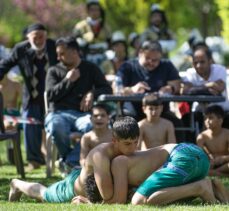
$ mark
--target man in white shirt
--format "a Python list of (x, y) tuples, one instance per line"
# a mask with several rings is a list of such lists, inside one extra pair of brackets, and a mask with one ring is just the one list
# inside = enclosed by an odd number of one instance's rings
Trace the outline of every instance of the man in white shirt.
[(227, 75), (226, 73), (226, 69), (224, 66), (217, 64), (212, 64), (212, 60), (211, 53), (208, 49), (199, 47), (195, 50), (193, 56), (193, 68), (189, 68), (186, 72), (186, 77), (185, 75), (184, 81), (186, 85), (187, 90), (185, 91), (190, 91), (195, 89), (196, 88), (201, 88), (207, 90), (210, 94), (217, 95), (221, 94), (225, 97), (226, 101), (224, 102), (216, 103), (221, 105), (225, 110), (229, 110), (229, 105), (227, 101), (228, 101), (228, 96), (226, 86), (226, 79)]
[[(183, 92), (184, 94), (188, 93), (220, 95), (224, 96), (226, 100), (223, 102), (213, 103), (222, 106), (225, 111), (229, 111), (228, 93), (226, 85), (226, 78), (227, 76), (225, 67), (221, 65), (217, 64), (213, 64), (212, 58), (210, 50), (205, 47), (199, 47), (194, 50), (193, 55), (193, 68), (189, 68), (186, 72), (186, 76), (183, 79), (184, 84), (184, 88)], [(193, 104), (193, 110), (203, 112), (204, 107), (200, 104), (195, 103), (197, 104)]]

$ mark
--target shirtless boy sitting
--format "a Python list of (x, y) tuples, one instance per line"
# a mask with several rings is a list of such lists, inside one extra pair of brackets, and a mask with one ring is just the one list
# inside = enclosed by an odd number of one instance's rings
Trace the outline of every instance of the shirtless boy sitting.
[(80, 161), (81, 167), (84, 164), (86, 157), (91, 149), (93, 149), (93, 148), (101, 143), (110, 142), (112, 141), (112, 131), (109, 127), (108, 129), (109, 121), (109, 114), (108, 107), (104, 104), (98, 104), (94, 106), (93, 106), (91, 114), (91, 120), (93, 128), (92, 130), (82, 136), (81, 141)]
[(13, 179), (10, 184), (9, 201), (14, 201), (19, 200), (23, 192), (27, 196), (43, 201), (50, 202), (66, 202), (70, 201), (75, 195), (79, 195), (86, 196), (85, 189), (85, 181), (88, 175), (94, 174), (95, 179), (100, 193), (104, 201), (111, 199), (113, 195), (113, 183), (111, 174), (110, 170), (111, 166), (111, 160), (115, 157), (119, 155), (131, 155), (135, 150), (137, 146), (139, 135), (139, 128), (137, 122), (131, 117), (126, 116), (115, 121), (113, 125), (113, 133), (112, 142), (108, 143), (103, 143), (99, 145), (90, 151), (85, 161), (81, 171), (79, 170), (74, 170), (63, 180), (59, 182), (55, 183), (48, 188), (38, 183), (27, 182), (17, 179)]
[(222, 125), (224, 117), (224, 112), (222, 108), (220, 106), (216, 105), (212, 105), (208, 107), (207, 108), (205, 112), (205, 119), (204, 123), (205, 123), (206, 130), (199, 134), (197, 138), (197, 144), (204, 149), (207, 154), (208, 154), (211, 164), (209, 175), (214, 176), (229, 176), (229, 129), (222, 128)]
[(143, 106), (143, 110), (146, 116), (146, 118), (142, 120), (138, 123), (140, 128), (140, 137), (139, 142), (141, 150), (143, 150), (154, 147), (169, 143), (176, 143), (175, 130), (173, 124), (168, 120), (160, 117), (161, 114), (163, 109), (163, 105), (156, 95), (151, 94), (144, 97), (142, 102)]

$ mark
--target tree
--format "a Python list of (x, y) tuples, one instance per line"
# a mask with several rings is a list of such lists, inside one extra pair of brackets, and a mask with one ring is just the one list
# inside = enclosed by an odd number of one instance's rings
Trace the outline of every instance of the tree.
[(140, 0), (118, 0), (112, 1), (106, 0), (102, 0), (100, 1), (103, 6), (105, 10), (108, 23), (112, 26), (113, 31), (117, 30), (121, 30), (127, 34), (133, 31), (140, 32), (142, 32), (147, 25), (147, 19), (149, 11), (149, 3), (148, 1)]
[(13, 5), (11, 1), (7, 0), (1, 0), (0, 3), (0, 44), (3, 44), (8, 46), (9, 47), (13, 46), (14, 44), (22, 39), (22, 31), (25, 26), (31, 21), (28, 16), (27, 16), (20, 10), (14, 6)]
[(56, 36), (60, 36), (64, 35), (69, 34), (72, 32), (73, 27), (78, 20), (86, 16), (84, 5), (84, 4), (78, 2), (78, 4), (71, 2), (73, 1), (59, 0), (13, 0), (13, 3), (18, 7), (26, 14), (32, 17), (33, 21), (36, 22), (40, 22), (47, 26), (52, 34), (52, 35)]
[[(223, 22), (223, 33), (225, 37), (229, 37), (227, 32), (229, 27), (228, 20), (228, 1), (220, 0), (188, 0), (184, 1), (176, 0), (100, 0), (106, 14), (106, 20), (112, 30), (122, 30), (126, 35), (134, 31), (140, 33), (148, 26), (148, 21), (150, 10), (152, 3), (159, 3), (161, 7), (165, 12), (169, 23), (169, 27), (177, 34), (181, 31), (185, 32), (187, 36), (178, 36), (178, 38), (185, 39), (188, 35), (188, 31), (193, 28), (197, 28), (201, 31), (203, 36), (215, 35), (219, 35), (221, 27), (219, 15)], [(28, 23), (37, 22), (42, 22), (48, 27), (53, 36), (57, 37), (61, 35), (70, 34), (76, 22), (86, 17), (85, 0), (5, 0), (1, 0), (0, 3), (1, 18), (0, 33), (4, 31), (4, 36), (8, 36), (13, 42), (19, 40), (19, 35), (21, 35), (21, 31)], [(217, 14), (218, 8), (220, 9)]]
[(222, 35), (225, 39), (225, 40), (229, 45), (229, 1), (221, 0), (215, 0), (216, 5), (217, 3), (218, 9), (219, 7), (218, 13), (221, 18), (222, 22)]

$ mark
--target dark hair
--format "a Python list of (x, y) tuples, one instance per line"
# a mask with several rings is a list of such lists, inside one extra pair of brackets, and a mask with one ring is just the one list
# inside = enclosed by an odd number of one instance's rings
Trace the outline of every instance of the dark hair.
[(67, 47), (67, 48), (74, 49), (78, 51), (79, 51), (79, 46), (75, 38), (71, 36), (66, 36), (68, 37), (62, 37), (56, 40), (56, 46), (63, 45)]
[(168, 27), (168, 23), (165, 12), (163, 10), (157, 9), (155, 9), (151, 11), (150, 14), (150, 18), (151, 18), (153, 14), (157, 13), (161, 15), (162, 21), (163, 26), (166, 28)]
[(103, 200), (101, 196), (95, 180), (94, 175), (95, 174), (90, 174), (92, 175), (87, 176), (85, 183), (85, 187), (86, 197), (91, 201), (89, 202), (95, 203), (99, 203), (103, 201), (101, 200)]
[(140, 49), (141, 50), (145, 51), (143, 50), (157, 51), (161, 53), (163, 52), (162, 49), (162, 48), (159, 42), (157, 41), (150, 41), (146, 40), (148, 41), (144, 41), (141, 46)]
[(43, 31), (47, 31), (46, 27), (42, 24), (40, 23), (35, 23), (28, 26), (28, 27), (24, 29), (24, 34), (26, 35), (33, 31), (42, 30)]
[(100, 1), (87, 1), (86, 5), (87, 9), (88, 10), (89, 10), (91, 6), (96, 5), (100, 7), (101, 8), (102, 8), (100, 3), (98, 2)]
[(134, 44), (136, 40), (140, 38), (140, 35), (135, 32), (133, 32), (129, 34), (128, 41), (130, 46), (134, 47)]
[(213, 114), (217, 116), (219, 118), (225, 119), (224, 118), (224, 111), (222, 107), (218, 105), (211, 105), (207, 107), (204, 113), (206, 115)]
[(209, 60), (213, 59), (212, 58), (212, 54), (211, 51), (207, 45), (201, 44), (196, 44), (194, 47), (193, 54), (193, 58), (195, 53), (195, 52), (199, 50), (203, 51)]
[(124, 116), (126, 117), (121, 117), (116, 120), (113, 125), (113, 136), (118, 139), (135, 139), (139, 137), (139, 127), (137, 122), (134, 118), (129, 116)]
[(98, 104), (94, 104), (91, 110), (91, 113), (93, 113), (93, 109), (102, 109), (109, 115), (110, 114), (110, 110), (108, 106), (106, 104), (100, 103), (96, 103)]
[[(100, 3), (95, 1), (90, 1), (92, 2), (88, 2), (86, 5), (87, 9), (87, 12), (89, 10), (91, 6), (95, 5), (99, 6), (100, 12), (100, 16), (102, 20), (101, 21), (101, 27), (103, 27), (105, 22), (105, 12)], [(97, 34), (96, 36), (98, 36)]]
[(142, 105), (144, 106), (151, 105), (157, 106), (162, 105), (162, 101), (157, 95), (153, 94), (151, 94), (144, 96), (144, 97), (142, 101)]

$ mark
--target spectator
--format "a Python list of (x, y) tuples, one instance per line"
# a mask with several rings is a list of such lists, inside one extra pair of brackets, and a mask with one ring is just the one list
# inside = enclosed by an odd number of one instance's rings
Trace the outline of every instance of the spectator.
[(128, 48), (126, 38), (122, 31), (117, 31), (112, 34), (111, 43), (111, 51), (108, 52), (112, 54), (109, 58), (102, 63), (101, 67), (105, 75), (107, 80), (111, 82), (114, 82), (115, 78), (115, 75), (120, 66), (128, 59)]
[[(20, 110), (19, 106), (21, 99), (22, 91), (22, 87), (20, 83), (11, 80), (7, 77), (6, 77), (1, 81), (0, 88), (0, 89), (3, 94), (4, 106), (4, 114), (12, 116), (20, 116)], [(15, 122), (9, 121), (6, 119), (5, 118), (4, 123), (6, 129), (11, 129), (16, 127), (17, 125), (17, 123)]]
[(86, 60), (90, 61), (98, 65), (102, 65), (101, 64), (106, 58), (104, 52), (108, 49), (110, 37), (111, 35), (109, 27), (105, 24), (105, 12), (98, 0), (87, 0), (86, 6), (87, 6), (88, 17), (86, 19), (79, 22), (75, 25), (73, 32), (74, 36), (76, 36), (77, 40), (81, 42), (81, 43), (85, 43), (87, 47), (87, 49), (85, 53)]
[(108, 94), (112, 93), (112, 90), (101, 71), (97, 66), (90, 62), (82, 60), (79, 55), (79, 48), (78, 44), (73, 37), (64, 37), (56, 40), (56, 50), (60, 63), (50, 68), (46, 80), (46, 85), (47, 97), (50, 107), (50, 111), (45, 120), (46, 131), (50, 134), (52, 139), (57, 146), (60, 156), (63, 160), (64, 164), (71, 167), (79, 164), (79, 155), (80, 147), (78, 142), (73, 151), (71, 148), (69, 135), (71, 131), (77, 131), (83, 133), (88, 132), (91, 128), (90, 114), (89, 113), (95, 99), (101, 94)]
[[(159, 92), (163, 94), (167, 93), (171, 94), (175, 94), (179, 93), (180, 85), (180, 78), (178, 72), (172, 63), (168, 60), (162, 59), (162, 52), (161, 45), (156, 41), (147, 41), (142, 44), (140, 49), (138, 58), (131, 60), (125, 62), (120, 68), (116, 74), (121, 78), (124, 86), (123, 91), (124, 94), (136, 94), (150, 92)], [(142, 103), (124, 103), (124, 113), (130, 115), (135, 116), (138, 121), (144, 118), (144, 114), (142, 111)], [(172, 121), (175, 127), (182, 125), (181, 121), (169, 110), (169, 104), (165, 102), (164, 106), (163, 111), (161, 116)], [(179, 134), (179, 140), (182, 141), (184, 140), (183, 134), (177, 133), (177, 137)]]
[(176, 44), (176, 42), (172, 33), (169, 29), (168, 24), (168, 22), (164, 11), (160, 9), (159, 5), (155, 4), (153, 4), (151, 8), (151, 11), (149, 19), (149, 28), (148, 28), (142, 33), (140, 41), (143, 42), (147, 40), (154, 41), (156, 40), (159, 41), (162, 47), (163, 51), (163, 55), (164, 57), (168, 57), (168, 52), (175, 48)]
[(0, 44), (0, 60), (7, 58), (9, 54), (9, 49), (7, 49), (4, 45)]
[(193, 29), (190, 33), (187, 41), (182, 45), (181, 50), (179, 54), (181, 56), (179, 59), (179, 65), (177, 65), (180, 72), (181, 71), (186, 71), (187, 69), (192, 67), (192, 57), (194, 48), (201, 46), (206, 46), (208, 49), (208, 47), (205, 42), (198, 29)]
[(83, 166), (87, 155), (88, 155), (89, 151), (101, 143), (110, 142), (112, 141), (112, 132), (110, 128), (108, 127), (109, 125), (109, 113), (108, 108), (106, 105), (102, 104), (98, 104), (92, 107), (91, 122), (92, 122), (93, 130), (88, 132), (89, 133), (84, 134), (81, 140), (80, 162), (81, 166)]
[[(16, 79), (15, 75), (19, 76), (18, 75), (19, 70), (18, 66), (16, 66), (11, 69), (7, 75), (7, 77), (4, 77), (0, 84), (0, 89), (3, 95), (4, 105), (4, 114), (12, 116), (19, 116), (20, 114), (19, 104), (20, 104), (22, 92), (22, 88), (21, 84), (18, 79), (18, 76)], [(5, 48), (3, 45), (0, 45), (0, 60), (8, 58), (10, 54), (10, 50)], [(11, 129), (16, 127), (16, 123), (11, 121), (9, 121), (4, 119), (4, 124), (6, 129)]]
[(174, 126), (173, 125), (170, 121), (160, 117), (161, 114), (163, 110), (163, 106), (162, 102), (158, 99), (156, 95), (150, 94), (152, 95), (148, 95), (143, 98), (143, 112), (145, 113), (146, 117), (146, 118), (142, 120), (137, 124), (139, 124), (140, 132), (139, 144), (142, 151), (143, 150), (159, 146), (170, 143), (176, 143), (175, 132)]
[(199, 134), (197, 138), (197, 144), (204, 149), (206, 153), (207, 153), (210, 160), (211, 164), (209, 172), (209, 175), (214, 176), (228, 176), (229, 174), (229, 139), (229, 130), (224, 128), (222, 128), (222, 125), (224, 117), (224, 112), (222, 108), (217, 105), (213, 105), (208, 107), (207, 108), (205, 112), (205, 124), (206, 130)]
[(113, 53), (113, 55), (110, 60), (105, 61), (102, 66), (105, 74), (111, 74), (115, 75), (117, 71), (123, 62), (128, 59), (128, 48), (126, 39), (124, 34), (120, 31), (117, 31), (112, 34), (111, 43), (111, 49)]
[(129, 34), (128, 39), (129, 45), (131, 48), (130, 57), (133, 58), (137, 57), (139, 52), (140, 46), (141, 46), (140, 35), (138, 33), (134, 32), (133, 32)]
[[(195, 48), (193, 54), (193, 68), (189, 68), (186, 73), (184, 80), (184, 88), (183, 93), (217, 95), (221, 94), (225, 97), (226, 101), (217, 103), (218, 105), (222, 106), (225, 111), (229, 111), (228, 95), (226, 85), (226, 69), (224, 66), (217, 64), (213, 64), (210, 50), (204, 46), (200, 46)], [(200, 125), (200, 129), (204, 128), (203, 127), (203, 117), (204, 105), (196, 103), (194, 108), (192, 108), (195, 112), (196, 119)], [(187, 118), (188, 117), (184, 117), (184, 119)]]
[[(13, 48), (11, 56), (0, 63), (0, 79), (2, 80), (5, 74), (14, 66), (18, 65), (22, 76), (24, 80), (23, 94), (23, 98), (22, 102), (23, 106), (23, 110), (22, 114), (24, 118), (33, 117), (43, 123), (44, 113), (44, 97), (43, 97), (45, 86), (45, 82), (46, 72), (49, 66), (55, 65), (57, 62), (54, 41), (47, 38), (47, 30), (41, 23), (36, 23), (31, 25), (27, 27), (26, 34), (27, 40), (19, 43)], [(42, 134), (42, 125), (35, 125), (23, 124), (24, 136), (26, 148), (27, 158), (29, 165), (29, 170), (40, 167), (40, 165), (44, 163), (44, 159), (41, 152)]]

